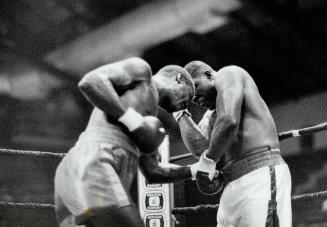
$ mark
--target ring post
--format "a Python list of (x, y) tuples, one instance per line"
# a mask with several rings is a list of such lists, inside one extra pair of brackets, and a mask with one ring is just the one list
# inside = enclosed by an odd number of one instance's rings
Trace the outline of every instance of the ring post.
[[(145, 179), (142, 173), (138, 169), (138, 201), (140, 213), (144, 221), (146, 227), (174, 227), (174, 222), (170, 219), (171, 211), (172, 207), (174, 206), (173, 201), (173, 184), (147, 184)], [(169, 139), (167, 135), (159, 148), (159, 152), (161, 156), (161, 163), (164, 164), (169, 162)]]

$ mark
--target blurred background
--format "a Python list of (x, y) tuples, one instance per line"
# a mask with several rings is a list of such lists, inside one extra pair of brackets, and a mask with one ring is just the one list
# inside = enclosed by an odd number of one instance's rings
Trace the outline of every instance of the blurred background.
[[(238, 65), (247, 70), (254, 79), (262, 96), (269, 106), (276, 123), (279, 132), (310, 126), (327, 121), (327, 2), (321, 0), (141, 0), (0, 0), (0, 148), (46, 151), (60, 153), (68, 151), (85, 127), (92, 107), (77, 90), (77, 83), (88, 71), (105, 64), (133, 56), (143, 57), (151, 66), (153, 73), (167, 64), (175, 64), (183, 66), (191, 60), (202, 60), (217, 69), (229, 65)], [(50, 160), (48, 164), (32, 159), (0, 155), (0, 201), (23, 201), (53, 203), (51, 180), (58, 160)], [(285, 140), (281, 143), (282, 152), (291, 169), (294, 194), (325, 190), (327, 181), (327, 132)], [(295, 209), (294, 226), (327, 226), (327, 221), (324, 212), (327, 208), (327, 202), (320, 202)], [(176, 206), (217, 203), (219, 198), (202, 198), (190, 182), (176, 184)], [(182, 143), (177, 125), (170, 115), (161, 110), (160, 115), (170, 135), (170, 147), (172, 156), (188, 152)], [(197, 217), (179, 217), (181, 226), (199, 226)], [(2, 211), (0, 222), (10, 226), (10, 218), (15, 219), (14, 211)], [(197, 122), (205, 111), (192, 105), (190, 109)], [(39, 217), (40, 226), (51, 226), (47, 221)], [(214, 224), (215, 217), (211, 215), (207, 221)], [(180, 164), (187, 164), (193, 160), (185, 160)]]

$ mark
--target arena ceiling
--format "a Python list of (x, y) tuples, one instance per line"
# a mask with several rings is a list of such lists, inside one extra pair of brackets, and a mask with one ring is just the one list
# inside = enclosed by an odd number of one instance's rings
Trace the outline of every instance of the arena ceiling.
[[(154, 72), (164, 65), (171, 64), (183, 65), (194, 59), (202, 60), (212, 65), (215, 69), (232, 64), (239, 65), (248, 70), (255, 80), (264, 98), (270, 103), (282, 102), (327, 89), (327, 3), (322, 0), (233, 0), (173, 0), (160, 1), (148, 0), (0, 0), (0, 49), (18, 57), (24, 56), (69, 81), (76, 81), (88, 70), (104, 63), (134, 55), (140, 55), (150, 63)], [(176, 10), (166, 3), (176, 4), (177, 9), (174, 15), (169, 9)], [(205, 2), (209, 6), (201, 8), (199, 4)], [(187, 4), (197, 1), (197, 5)]]

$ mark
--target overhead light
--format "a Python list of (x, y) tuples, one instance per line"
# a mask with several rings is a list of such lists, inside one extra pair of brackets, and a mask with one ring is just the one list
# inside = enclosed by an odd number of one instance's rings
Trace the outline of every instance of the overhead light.
[(192, 31), (199, 34), (204, 34), (216, 29), (224, 25), (228, 22), (228, 17), (224, 16), (209, 15), (209, 13), (204, 19), (200, 21), (198, 25), (192, 28)]

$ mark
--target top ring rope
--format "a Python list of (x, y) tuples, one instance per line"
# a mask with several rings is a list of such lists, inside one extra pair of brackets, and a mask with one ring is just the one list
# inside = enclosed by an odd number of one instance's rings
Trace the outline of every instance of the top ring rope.
[(300, 129), (287, 131), (279, 133), (278, 136), (279, 140), (281, 140), (289, 138), (298, 136), (302, 136), (312, 134), (317, 132), (322, 131), (327, 129), (327, 122), (326, 122), (313, 126)]
[(50, 152), (32, 151), (21, 150), (7, 149), (0, 149), (0, 154), (17, 155), (25, 155), (39, 157), (56, 157), (63, 158), (65, 155), (65, 153), (54, 153)]
[[(208, 204), (206, 205), (202, 204), (204, 205), (199, 205), (192, 207), (179, 207), (172, 209), (172, 214), (189, 215), (199, 214), (203, 213), (212, 212), (217, 212), (218, 208), (219, 208), (219, 204), (212, 204), (214, 205)], [(323, 191), (319, 192), (311, 193), (295, 196), (292, 197), (292, 203), (294, 204), (298, 204), (301, 202), (309, 202), (327, 199), (327, 191)]]
[[(315, 133), (321, 131), (327, 130), (327, 122), (326, 122), (313, 126), (304, 128), (293, 130), (282, 132), (278, 133), (278, 137), (280, 141), (285, 139), (294, 137), (307, 135)], [(187, 153), (185, 154), (174, 156), (170, 158), (170, 162), (174, 162), (188, 158), (194, 156), (190, 153)]]
[[(303, 128), (300, 129), (287, 131), (279, 133), (278, 136), (279, 140), (282, 140), (293, 137), (307, 135), (322, 131), (327, 129), (327, 122), (325, 122), (314, 126)], [(56, 157), (63, 158), (65, 155), (65, 153), (54, 153), (50, 152), (32, 151), (21, 150), (7, 149), (0, 149), (0, 154), (19, 155), (25, 155), (39, 157)], [(173, 162), (185, 159), (193, 156), (192, 155), (191, 153), (186, 153), (188, 154), (185, 154), (174, 156), (170, 158), (170, 161)]]

